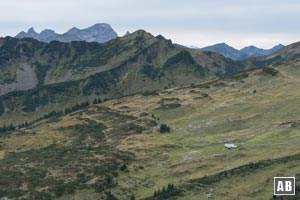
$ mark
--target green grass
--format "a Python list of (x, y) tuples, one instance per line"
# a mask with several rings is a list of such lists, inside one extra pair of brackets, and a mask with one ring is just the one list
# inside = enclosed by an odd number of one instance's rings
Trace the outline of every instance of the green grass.
[[(174, 182), (180, 185), (189, 180), (211, 175), (253, 162), (264, 160), (270, 160), (300, 153), (298, 146), (300, 135), (298, 128), (281, 127), (280, 123), (297, 119), (300, 113), (296, 110), (299, 91), (293, 87), (293, 81), (288, 77), (284, 78), (280, 77), (268, 79), (263, 75), (256, 76), (251, 75), (244, 84), (240, 84), (233, 87), (225, 86), (217, 88), (213, 87), (209, 89), (200, 89), (201, 92), (208, 93), (212, 99), (191, 100), (191, 96), (186, 94), (186, 89), (179, 91), (173, 90), (171, 94), (164, 94), (159, 98), (170, 97), (178, 97), (183, 106), (174, 109), (164, 110), (154, 110), (154, 115), (160, 117), (160, 123), (166, 123), (173, 129), (172, 133), (164, 136), (157, 135), (153, 136), (132, 138), (132, 146), (128, 143), (124, 144), (121, 148), (136, 149), (136, 154), (141, 155), (140, 162), (149, 167), (134, 174), (135, 178), (149, 181), (148, 176), (152, 177), (152, 187), (142, 188), (138, 194), (143, 197), (149, 195), (154, 186), (160, 187), (168, 182)], [(222, 145), (227, 142), (232, 142), (240, 146), (239, 150), (228, 151)], [(270, 198), (269, 189), (256, 195), (264, 195)], [(252, 188), (247, 191), (240, 191), (242, 195), (252, 194)], [(287, 174), (292, 173), (286, 163)], [(256, 87), (258, 91), (257, 95), (252, 92)], [(261, 79), (253, 84), (255, 79)], [(246, 184), (252, 185), (251, 181)], [(187, 194), (188, 199), (192, 196)], [(193, 192), (188, 190), (188, 194)], [(233, 181), (229, 178), (228, 182)], [(274, 168), (278, 170), (275, 164)]]
[[(34, 137), (13, 134), (8, 138), (3, 139), (1, 167), (6, 177), (2, 178), (6, 183), (17, 184), (18, 191), (13, 191), (11, 185), (9, 194), (21, 195), (25, 192), (20, 189), (25, 179), (24, 173), (19, 166), (30, 164), (34, 170), (29, 173), (36, 174), (38, 180), (44, 178), (46, 173), (57, 170), (63, 165), (68, 165), (70, 173), (57, 173), (54, 181), (70, 179), (71, 186), (58, 182), (54, 182), (58, 188), (52, 188), (46, 193), (52, 196), (62, 193), (61, 199), (99, 199), (107, 197), (109, 191), (120, 199), (128, 199), (133, 193), (137, 199), (151, 198), (155, 190), (160, 189), (172, 183), (182, 192), (168, 199), (205, 199), (209, 192), (217, 199), (270, 199), (272, 195), (272, 181), (274, 176), (291, 176), (299, 174), (299, 148), (300, 132), (298, 127), (291, 127), (281, 124), (299, 119), (300, 112), (297, 108), (300, 97), (298, 74), (300, 70), (293, 67), (294, 73), (290, 73), (285, 66), (276, 69), (280, 72), (273, 76), (260, 69), (244, 72), (248, 74), (226, 79), (208, 82), (202, 85), (193, 85), (168, 89), (153, 95), (135, 95), (109, 101), (99, 105), (94, 105), (52, 121), (45, 121), (31, 128), (23, 129), (29, 133), (36, 131)], [(159, 124), (167, 124), (171, 129), (171, 133), (159, 133)], [(223, 145), (228, 142), (236, 144), (240, 148), (228, 151)], [(13, 141), (25, 142), (34, 140), (29, 147), (14, 145)], [(181, 106), (162, 107), (162, 104), (178, 103)], [(55, 143), (45, 139), (47, 134), (52, 134)], [(32, 193), (34, 184), (29, 181), (30, 195), (41, 195)], [(110, 174), (113, 178), (113, 183), (104, 182)], [(12, 163), (15, 167), (8, 170), (4, 168)], [(11, 179), (15, 176), (19, 177), (15, 182)], [(84, 162), (77, 162), (80, 158)]]

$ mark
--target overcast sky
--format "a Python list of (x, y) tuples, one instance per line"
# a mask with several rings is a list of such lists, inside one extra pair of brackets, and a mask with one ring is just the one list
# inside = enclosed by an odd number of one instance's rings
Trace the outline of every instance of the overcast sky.
[(300, 40), (300, 0), (186, 0), (182, 1), (170, 0), (150, 0), (145, 1), (141, 0), (0, 0), (0, 36), (15, 35), (22, 30), (26, 30), (32, 26), (39, 32), (46, 28), (51, 28), (60, 33), (64, 32), (74, 26), (81, 28), (85, 28), (94, 24), (102, 22), (109, 23), (116, 31), (119, 35), (123, 35), (127, 30), (132, 32), (138, 29), (143, 29), (155, 35), (161, 34), (174, 42), (190, 46), (196, 46), (201, 47), (217, 43), (224, 42), (237, 48), (239, 48), (253, 44), (259, 47), (268, 48), (280, 43), (287, 45)]

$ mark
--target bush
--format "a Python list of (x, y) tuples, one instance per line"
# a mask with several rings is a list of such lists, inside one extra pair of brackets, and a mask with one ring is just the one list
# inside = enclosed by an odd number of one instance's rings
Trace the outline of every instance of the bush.
[(40, 192), (35, 195), (35, 199), (44, 200), (51, 200), (52, 198), (50, 194), (45, 192)]
[(107, 193), (106, 191), (106, 200), (118, 200), (118, 199), (115, 195), (110, 192), (112, 191), (108, 191)]
[(127, 165), (125, 164), (124, 164), (120, 166), (120, 170), (123, 171), (127, 171), (128, 169)]
[(69, 183), (65, 185), (65, 190), (67, 194), (74, 194), (76, 190), (76, 185), (73, 183)]
[(55, 192), (56, 197), (60, 197), (64, 194), (65, 190), (65, 188), (63, 184), (58, 184), (56, 187), (54, 192)]
[(155, 91), (146, 91), (142, 92), (142, 95), (145, 96), (160, 96), (158, 95), (160, 94)]
[(267, 73), (273, 76), (277, 75), (279, 72), (276, 70), (272, 68), (268, 67), (264, 67), (263, 70), (263, 72)]

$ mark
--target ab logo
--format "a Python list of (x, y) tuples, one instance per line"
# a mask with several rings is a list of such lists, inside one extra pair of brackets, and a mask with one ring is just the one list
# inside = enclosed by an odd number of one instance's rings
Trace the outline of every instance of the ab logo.
[(295, 177), (274, 177), (274, 195), (295, 195)]

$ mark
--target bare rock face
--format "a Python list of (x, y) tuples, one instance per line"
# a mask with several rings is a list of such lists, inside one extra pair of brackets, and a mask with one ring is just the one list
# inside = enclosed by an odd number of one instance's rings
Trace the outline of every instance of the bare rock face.
[(10, 92), (17, 91), (27, 90), (36, 87), (38, 81), (34, 70), (31, 65), (27, 64), (29, 63), (23, 62), (25, 63), (20, 63), (18, 68), (16, 72), (16, 81), (12, 83), (6, 84), (0, 84), (0, 95), (3, 95)]
[(109, 24), (102, 23), (98, 23), (88, 28), (80, 30), (80, 29), (74, 27), (64, 34), (71, 35), (75, 35), (81, 39), (81, 40), (91, 42), (97, 42), (102, 43), (116, 38), (117, 36), (116, 32), (113, 30)]
[(50, 29), (46, 29), (44, 30), (40, 33), (34, 32), (36, 31), (32, 28), (31, 28), (26, 32), (23, 31), (14, 37), (21, 39), (24, 38), (32, 38), (40, 41), (49, 43), (50, 42), (56, 40), (54, 41), (66, 42), (77, 41), (81, 41), (94, 42), (103, 43), (116, 38), (117, 37), (118, 37), (117, 33), (115, 32), (109, 24), (103, 23), (99, 23), (85, 29), (79, 29), (75, 27), (71, 28), (70, 30), (63, 34), (58, 34), (54, 31)]

